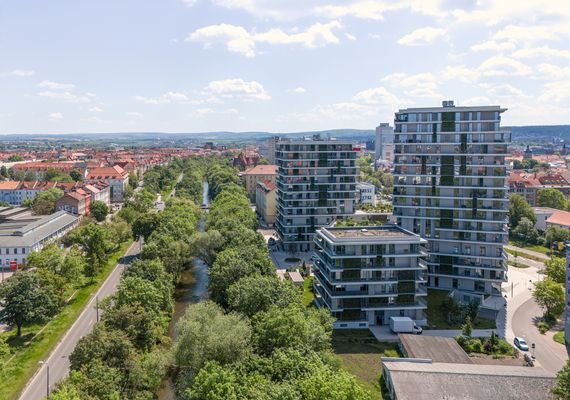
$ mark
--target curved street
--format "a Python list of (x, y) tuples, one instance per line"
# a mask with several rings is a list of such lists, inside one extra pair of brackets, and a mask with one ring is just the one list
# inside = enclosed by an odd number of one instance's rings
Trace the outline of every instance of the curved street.
[(530, 266), (526, 268), (516, 268), (509, 265), (509, 282), (503, 288), (507, 303), (507, 326), (505, 338), (512, 344), (515, 336), (523, 337), (529, 345), (536, 343), (535, 354), (537, 365), (552, 373), (556, 373), (562, 368), (569, 356), (568, 348), (554, 341), (552, 331), (542, 335), (535, 324), (535, 319), (542, 316), (542, 310), (536, 303), (532, 295), (532, 289), (535, 282), (544, 278), (539, 273), (540, 269)]

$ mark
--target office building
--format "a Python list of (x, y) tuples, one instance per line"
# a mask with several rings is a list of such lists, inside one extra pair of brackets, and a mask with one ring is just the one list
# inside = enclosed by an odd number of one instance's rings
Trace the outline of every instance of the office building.
[(375, 160), (384, 160), (389, 162), (389, 164), (393, 163), (394, 157), (394, 129), (387, 123), (380, 123), (376, 129), (375, 146)]
[(426, 325), (426, 319), (424, 311), (427, 307), (424, 273), (427, 267), (423, 259), (426, 255), (424, 247), (426, 241), (418, 236), (395, 225), (385, 225), (372, 227), (336, 227), (318, 229), (315, 238), (315, 250), (316, 260), (314, 264), (316, 302), (318, 306), (328, 308), (336, 319), (335, 328), (364, 328), (374, 325), (389, 325), (390, 317), (410, 317), (419, 325)]
[(394, 211), (398, 225), (423, 237), (428, 240), (428, 264), (429, 286), (455, 291), (461, 301), (481, 301), (484, 295), (500, 295), (501, 284), (507, 280), (507, 257), (502, 247), (508, 240), (507, 217), (508, 205), (505, 157), (511, 133), (500, 128), (501, 115), (506, 109), (499, 106), (455, 107), (452, 101), (443, 101), (443, 107), (401, 109), (395, 116)]
[(290, 251), (308, 251), (312, 249), (315, 229), (329, 224), (336, 219), (351, 216), (354, 212), (356, 178), (359, 173), (356, 163), (357, 151), (351, 142), (332, 139), (323, 139), (318, 134), (310, 138), (299, 140), (281, 140), (276, 143), (276, 162), (278, 167), (277, 186), (277, 232), (285, 250)]
[(374, 185), (366, 182), (358, 182), (356, 185), (356, 190), (357, 194), (356, 199), (358, 204), (362, 205), (366, 204), (374, 206), (377, 204), (375, 189), (376, 189)]

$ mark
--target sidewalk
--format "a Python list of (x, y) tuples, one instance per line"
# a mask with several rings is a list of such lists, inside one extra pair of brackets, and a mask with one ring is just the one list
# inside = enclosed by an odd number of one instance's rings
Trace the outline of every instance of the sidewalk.
[(538, 252), (532, 250), (519, 247), (510, 245), (503, 246), (507, 249), (521, 253), (525, 253), (541, 259), (545, 261), (550, 259), (550, 257), (542, 253)]

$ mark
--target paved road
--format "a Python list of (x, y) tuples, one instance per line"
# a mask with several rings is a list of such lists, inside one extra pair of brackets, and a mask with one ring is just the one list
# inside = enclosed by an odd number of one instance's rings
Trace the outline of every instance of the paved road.
[(545, 261), (549, 259), (550, 257), (542, 253), (541, 253), (531, 250), (511, 245), (506, 245), (505, 248), (510, 250), (519, 252), (520, 253), (526, 253), (535, 257), (545, 260)]
[[(68, 357), (73, 351), (80, 338), (91, 332), (97, 318), (96, 303), (96, 297), (100, 300), (112, 294), (116, 291), (125, 264), (119, 263), (87, 305), (76, 321), (47, 359), (47, 365), (49, 365), (49, 384), (50, 390), (54, 388), (56, 382), (66, 377), (69, 372), (69, 362)], [(42, 365), (28, 384), (21, 396), (19, 400), (36, 400), (45, 398), (47, 389), (47, 369), (46, 365)], [(141, 241), (133, 243), (124, 255), (131, 256), (137, 255), (140, 251)]]
[(517, 263), (519, 265), (524, 265), (536, 268), (536, 269), (541, 270), (545, 268), (545, 266), (543, 262), (539, 262), (529, 259), (525, 258), (521, 256), (517, 256), (515, 260), (515, 258), (512, 254), (508, 254), (508, 258), (509, 262)]
[(568, 358), (568, 348), (553, 341), (552, 335), (542, 335), (534, 325), (534, 318), (542, 315), (542, 311), (533, 298), (530, 298), (515, 311), (512, 322), (512, 329), (515, 335), (525, 338), (530, 347), (531, 343), (536, 343), (535, 355), (536, 359), (542, 368), (553, 373), (557, 373), (564, 365)]

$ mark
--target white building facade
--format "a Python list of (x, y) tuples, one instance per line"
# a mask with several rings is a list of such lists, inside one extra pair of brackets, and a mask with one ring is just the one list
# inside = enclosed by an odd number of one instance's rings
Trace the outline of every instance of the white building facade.
[(356, 185), (356, 190), (357, 194), (356, 199), (359, 204), (365, 204), (376, 205), (377, 201), (376, 202), (375, 186), (372, 184), (364, 182), (358, 182)]
[(511, 133), (500, 128), (501, 113), (507, 110), (498, 106), (464, 107), (455, 107), (452, 101), (445, 101), (443, 107), (402, 109), (395, 114), (394, 214), (400, 226), (419, 235), (428, 240), (428, 265), (429, 283), (431, 287), (457, 291), (462, 301), (480, 300), (483, 295), (500, 295), (501, 284), (507, 280), (507, 254), (502, 250), (508, 239), (507, 220), (508, 204), (505, 157)]
[(380, 123), (376, 129), (375, 144), (375, 160), (385, 160), (392, 164), (394, 160), (394, 129), (387, 123)]

